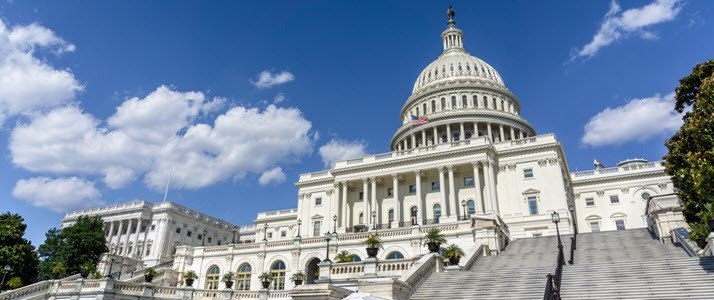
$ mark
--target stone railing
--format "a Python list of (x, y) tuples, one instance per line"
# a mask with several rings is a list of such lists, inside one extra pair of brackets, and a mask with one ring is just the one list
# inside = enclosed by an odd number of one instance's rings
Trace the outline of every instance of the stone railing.
[(483, 255), (485, 246), (483, 245), (476, 245), (464, 256), (459, 265), (464, 270), (470, 270), (479, 257)]
[(39, 282), (16, 289), (4, 292), (0, 294), (0, 300), (7, 300), (23, 298), (37, 294), (41, 294), (47, 292), (54, 282), (59, 281), (72, 281), (81, 278), (81, 274), (76, 274), (57, 280), (48, 280)]
[(383, 260), (378, 262), (377, 267), (377, 276), (380, 277), (401, 276), (411, 268), (415, 263), (415, 259), (397, 259), (393, 260)]
[(409, 295), (410, 295), (419, 288), (424, 281), (434, 273), (441, 271), (442, 261), (439, 255), (434, 253), (430, 253), (420, 258), (410, 269), (398, 279), (409, 286)]
[(694, 257), (699, 256), (702, 249), (694, 242), (689, 239), (689, 234), (685, 229), (680, 227), (672, 230), (671, 235), (672, 242), (680, 245), (685, 251), (689, 256)]
[[(350, 277), (352, 278), (357, 277), (358, 273), (361, 276), (364, 271), (364, 267), (363, 262), (346, 262), (344, 263), (334, 263), (331, 268), (332, 278), (338, 279), (339, 278), (345, 278)], [(351, 275), (349, 276), (343, 276), (345, 275)]]
[(652, 162), (640, 164), (629, 165), (617, 167), (604, 168), (600, 168), (592, 170), (583, 171), (571, 173), (575, 178), (583, 177), (594, 176), (602, 174), (610, 174), (630, 171), (647, 169), (651, 169), (659, 167), (663, 169), (663, 161), (655, 161), (657, 162)]

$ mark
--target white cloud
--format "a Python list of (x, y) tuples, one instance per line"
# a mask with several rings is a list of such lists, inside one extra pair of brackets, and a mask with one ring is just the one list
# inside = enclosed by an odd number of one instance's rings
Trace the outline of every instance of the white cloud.
[(260, 185), (266, 186), (267, 185), (271, 183), (275, 183), (278, 184), (283, 182), (286, 180), (286, 176), (283, 172), (281, 167), (277, 167), (273, 168), (263, 172), (260, 177), (259, 180)]
[(24, 114), (31, 114), (37, 110), (55, 107), (66, 104), (74, 99), (77, 93), (85, 88), (77, 81), (69, 70), (62, 70), (54, 68), (43, 59), (36, 56), (38, 49), (48, 49), (57, 54), (75, 51), (75, 46), (64, 41), (47, 28), (36, 24), (8, 28), (4, 22), (0, 19), (0, 126), (9, 117)]
[(644, 30), (649, 26), (673, 20), (681, 10), (681, 0), (655, 0), (654, 2), (639, 8), (634, 8), (622, 11), (619, 5), (614, 1), (612, 1), (608, 12), (605, 16), (601, 25), (598, 31), (593, 37), (592, 41), (584, 46), (580, 49), (576, 50), (570, 60), (582, 57), (589, 58), (593, 56), (603, 47), (607, 46), (620, 39), (633, 35), (638, 35), (644, 39), (655, 39), (657, 34)]
[(616, 145), (631, 141), (643, 142), (654, 136), (675, 132), (682, 124), (682, 115), (674, 111), (674, 92), (663, 96), (657, 94), (651, 97), (631, 100), (625, 105), (613, 108), (607, 108), (591, 118), (584, 128), (585, 132), (581, 140), (583, 144), (591, 146)]
[(280, 85), (294, 80), (295, 78), (293, 74), (287, 71), (283, 71), (279, 73), (272, 73), (266, 70), (260, 73), (257, 80), (249, 80), (252, 84), (261, 89), (268, 88), (272, 87), (276, 85)]
[(364, 156), (366, 145), (363, 141), (355, 141), (351, 142), (337, 139), (333, 139), (318, 149), (325, 167), (332, 167), (336, 161)]
[(273, 102), (273, 104), (278, 104), (282, 102), (286, 99), (285, 95), (283, 93), (279, 93), (274, 97)]
[(34, 177), (32, 178), (19, 180), (16, 184), (13, 190), (13, 196), (28, 202), (33, 206), (47, 208), (56, 212), (65, 212), (71, 210), (85, 208), (105, 204), (100, 200), (101, 194), (96, 188), (94, 183), (86, 180), (75, 177), (61, 178), (53, 179), (45, 177)]
[(18, 125), (12, 132), (9, 145), (13, 164), (29, 171), (102, 177), (105, 184), (111, 188), (120, 188), (142, 176), (146, 185), (160, 191), (165, 185), (169, 170), (173, 168), (171, 183), (172, 188), (193, 189), (210, 185), (228, 179), (239, 179), (249, 172), (260, 174), (280, 163), (293, 162), (312, 151), (311, 125), (297, 108), (278, 108), (272, 105), (262, 110), (255, 108), (235, 107), (216, 117), (212, 125), (194, 122), (201, 112), (214, 109), (217, 101), (225, 101), (220, 98), (207, 102), (202, 92), (178, 92), (162, 85), (144, 98), (131, 98), (121, 104), (114, 115), (108, 118), (107, 125), (75, 106), (68, 106), (55, 109), (46, 114), (34, 117), (30, 123)]

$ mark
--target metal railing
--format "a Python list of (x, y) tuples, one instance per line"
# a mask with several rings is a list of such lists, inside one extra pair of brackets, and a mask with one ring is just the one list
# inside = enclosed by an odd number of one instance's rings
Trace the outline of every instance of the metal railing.
[(547, 283), (545, 289), (544, 296), (543, 300), (560, 300), (560, 291), (562, 276), (562, 271), (564, 263), (564, 256), (563, 252), (562, 247), (559, 247), (558, 254), (557, 262), (557, 266), (555, 271), (555, 275), (551, 274), (547, 274)]

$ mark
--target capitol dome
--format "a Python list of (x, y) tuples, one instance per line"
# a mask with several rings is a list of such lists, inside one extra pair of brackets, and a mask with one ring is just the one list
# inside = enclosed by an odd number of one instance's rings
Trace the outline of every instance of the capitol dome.
[(455, 14), (450, 6), (448, 14), (447, 29), (440, 34), (444, 51), (418, 75), (411, 94), (402, 108), (400, 115), (402, 123), (392, 138), (391, 147), (392, 151), (400, 151), (452, 142), (456, 142), (484, 136), (494, 143), (525, 138), (535, 135), (535, 130), (520, 114), (521, 105), (518, 99), (507, 89), (501, 76), (491, 65), (467, 52), (463, 45), (463, 31), (457, 28), (454, 18)]

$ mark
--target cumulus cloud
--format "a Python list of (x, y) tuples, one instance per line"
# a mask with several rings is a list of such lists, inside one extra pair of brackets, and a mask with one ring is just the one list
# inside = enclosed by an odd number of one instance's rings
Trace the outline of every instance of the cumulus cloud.
[(657, 94), (651, 97), (631, 100), (625, 105), (613, 108), (607, 108), (591, 118), (585, 126), (585, 133), (581, 140), (584, 145), (595, 146), (614, 145), (632, 141), (643, 142), (654, 136), (674, 132), (682, 125), (682, 115), (674, 111), (674, 92), (663, 96)]
[(37, 24), (8, 28), (4, 22), (0, 19), (0, 126), (9, 117), (29, 114), (38, 110), (56, 107), (68, 103), (74, 99), (77, 93), (85, 89), (74, 77), (71, 71), (54, 68), (38, 55), (38, 50), (49, 50), (57, 54), (75, 51), (75, 46), (58, 37), (53, 31)]
[(278, 104), (282, 102), (286, 99), (285, 95), (283, 93), (279, 93), (274, 97), (273, 102), (274, 104)]
[(28, 171), (102, 177), (105, 185), (111, 188), (119, 188), (142, 177), (147, 186), (160, 191), (164, 185), (172, 168), (172, 188), (196, 189), (229, 179), (239, 179), (249, 172), (260, 174), (280, 163), (293, 162), (312, 151), (311, 124), (297, 108), (280, 108), (270, 105), (264, 109), (235, 107), (217, 116), (212, 124), (195, 123), (196, 119), (201, 113), (212, 110), (225, 99), (215, 98), (208, 102), (202, 92), (180, 92), (163, 85), (145, 97), (128, 99), (118, 107), (116, 113), (103, 122), (75, 106), (64, 106), (35, 117), (28, 124), (21, 124), (12, 130), (9, 146), (13, 164)]
[(275, 183), (278, 184), (283, 182), (286, 180), (286, 176), (283, 172), (282, 168), (280, 167), (277, 167), (270, 169), (262, 173), (259, 179), (260, 186), (261, 185), (265, 186), (271, 183)]
[(341, 160), (360, 157), (365, 155), (366, 142), (360, 141), (346, 141), (337, 139), (333, 139), (319, 148), (319, 153), (326, 168), (333, 167), (335, 162)]
[(655, 0), (654, 2), (639, 8), (634, 8), (622, 11), (620, 6), (614, 1), (611, 2), (609, 10), (605, 16), (598, 31), (593, 37), (592, 41), (581, 48), (576, 50), (570, 59), (571, 61), (578, 58), (589, 58), (593, 56), (602, 48), (611, 44), (620, 39), (635, 35), (645, 39), (656, 39), (656, 34), (646, 30), (649, 26), (673, 20), (682, 9), (681, 0)]
[(272, 73), (266, 70), (261, 72), (258, 76), (258, 80), (250, 80), (251, 83), (260, 89), (270, 88), (274, 86), (283, 84), (294, 80), (295, 78), (293, 74), (287, 71), (283, 71), (279, 73)]
[(53, 179), (46, 177), (34, 177), (27, 179), (22, 179), (17, 182), (12, 192), (14, 197), (25, 201), (36, 207), (40, 207), (47, 208), (56, 212), (65, 212), (69, 210), (80, 209), (105, 204), (100, 200), (101, 194), (96, 188), (94, 183), (86, 180), (75, 177), (61, 178)]

